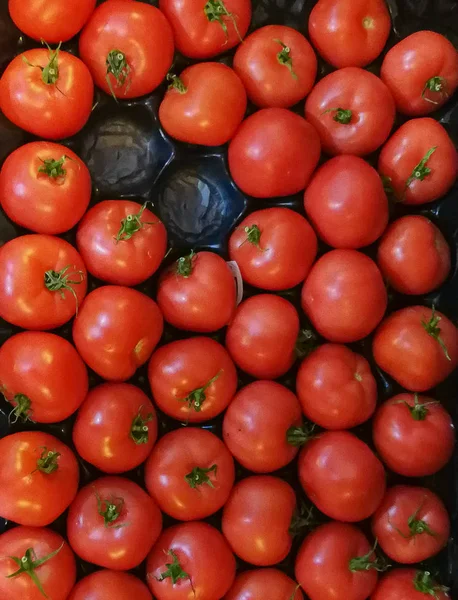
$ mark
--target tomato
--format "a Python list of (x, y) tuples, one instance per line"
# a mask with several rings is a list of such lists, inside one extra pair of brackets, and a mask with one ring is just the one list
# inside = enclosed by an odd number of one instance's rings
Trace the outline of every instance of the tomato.
[(67, 600), (133, 600), (152, 600), (152, 597), (146, 585), (139, 579), (128, 573), (118, 571), (100, 570), (86, 576), (76, 584)]
[(454, 324), (444, 315), (433, 308), (422, 306), (412, 306), (400, 310), (392, 314), (382, 322), (374, 337), (372, 347), (374, 358), (379, 367), (387, 373), (404, 388), (410, 391), (419, 392), (429, 390), (445, 379), (455, 368), (458, 362), (458, 331)]
[(388, 223), (388, 203), (382, 182), (376, 170), (362, 159), (355, 156), (338, 156), (328, 161), (318, 169), (305, 192), (304, 205), (307, 215), (319, 236), (325, 243), (333, 247), (355, 249), (370, 245), (382, 235)]
[(364, 156), (373, 152), (386, 141), (394, 124), (395, 114), (395, 103), (387, 86), (376, 76), (360, 68), (348, 67), (333, 72), (325, 77), (316, 85), (307, 99), (305, 107), (305, 116), (318, 132), (323, 150), (330, 155), (348, 154)]
[(251, 471), (259, 473), (268, 473), (283, 467), (292, 461), (297, 454), (300, 441), (302, 421), (301, 407), (297, 398), (293, 393), (280, 384), (270, 381), (256, 381), (241, 389), (236, 395), (225, 413), (223, 424), (223, 439), (232, 454), (240, 464)]
[(38, 48), (29, 50), (15, 57), (6, 68), (0, 80), (0, 109), (9, 120), (19, 127), (41, 138), (57, 140), (72, 136), (84, 126), (91, 113), (93, 101), (93, 84), (90, 72), (80, 59), (67, 52), (58, 49), (52, 50)]
[(304, 217), (291, 209), (282, 207), (273, 207), (256, 211), (247, 216), (232, 233), (229, 242), (230, 259), (236, 261), (240, 269), (244, 281), (253, 286), (272, 291), (285, 290), (294, 287), (303, 281), (309, 272), (317, 253), (317, 238), (312, 228)]
[(181, 141), (189, 143), (210, 146), (218, 146), (226, 143), (233, 137), (245, 114), (247, 103), (245, 90), (242, 82), (233, 70), (221, 63), (213, 62), (194, 64), (186, 69), (178, 77), (174, 75), (169, 76), (171, 83), (159, 107), (159, 117), (161, 125), (170, 136)]
[(450, 520), (445, 507), (439, 497), (426, 488), (400, 485), (390, 488), (372, 518), (372, 530), (381, 548), (389, 558), (399, 563), (410, 564), (422, 561), (438, 553), (447, 543), (450, 532)]
[(296, 358), (295, 348), (299, 332), (299, 318), (296, 310), (292, 304), (283, 298), (270, 294), (260, 294), (247, 299), (240, 304), (232, 321), (227, 328), (226, 339), (226, 346), (232, 358), (239, 368), (257, 379), (275, 379), (285, 374), (292, 366)]
[(210, 338), (195, 337), (176, 341), (164, 345), (153, 354), (148, 369), (148, 378), (156, 405), (164, 412), (175, 419), (193, 423), (205, 421), (215, 417), (226, 408), (236, 392), (237, 382), (237, 375), (235, 367), (229, 355), (222, 345)]
[(280, 562), (285, 559), (291, 549), (292, 535), (289, 530), (296, 507), (296, 498), (293, 488), (285, 481), (276, 477), (265, 475), (245, 478), (236, 484), (223, 510), (222, 525), (222, 531), (236, 555), (245, 561), (257, 566), (269, 566)]
[(88, 391), (88, 375), (85, 365), (73, 346), (66, 340), (54, 334), (43, 332), (22, 332), (11, 337), (0, 347), (0, 391), (14, 407), (11, 416), (18, 420), (30, 420), (40, 423), (52, 423), (64, 420), (76, 411), (83, 401)]
[(374, 262), (365, 255), (354, 250), (334, 250), (321, 257), (313, 267), (303, 286), (301, 300), (302, 307), (318, 332), (330, 342), (349, 343), (362, 339), (371, 333), (382, 319), (387, 306), (387, 295), (381, 274)]
[(314, 52), (310, 44), (305, 37), (293, 28), (281, 25), (269, 25), (252, 32), (237, 49), (233, 62), (234, 69), (241, 79), (247, 91), (249, 99), (256, 105), (260, 107), (271, 107), (288, 108), (302, 100), (312, 89), (317, 73), (317, 60)]
[(230, 174), (242, 192), (257, 198), (269, 198), (277, 196), (288, 196), (299, 192), (305, 188), (320, 158), (320, 140), (315, 128), (301, 117), (285, 109), (279, 108), (267, 108), (254, 113), (243, 122), (229, 145), (228, 157)]
[(165, 255), (167, 247), (167, 233), (162, 221), (145, 206), (128, 200), (108, 200), (98, 203), (89, 210), (79, 225), (77, 233), (77, 246), (89, 272), (97, 278), (112, 284), (131, 286), (139, 284), (153, 275), (159, 267)]
[(3, 600), (41, 600), (45, 597), (54, 600), (66, 600), (75, 582), (76, 576), (76, 568), (74, 556), (68, 544), (59, 534), (49, 529), (30, 527), (16, 527), (0, 535), (0, 595)]
[(62, 145), (46, 142), (33, 142), (20, 147), (7, 157), (0, 172), (0, 204), (9, 218), (19, 225), (37, 233), (50, 234), (59, 234), (69, 230), (81, 219), (87, 208), (91, 197), (91, 177), (85, 164), (74, 152)]
[(437, 600), (450, 600), (451, 598), (447, 592), (448, 588), (437, 584), (431, 576), (429, 572), (406, 568), (403, 569), (397, 568), (391, 570), (383, 576), (375, 592), (371, 597), (371, 600), (428, 600), (428, 598), (433, 597)]
[(157, 439), (158, 428), (156, 412), (150, 399), (138, 388), (132, 385), (123, 383), (106, 383), (91, 389), (79, 410), (73, 429), (73, 441), (79, 456), (102, 471), (108, 473), (120, 473), (131, 470), (144, 462), (149, 455)]
[(455, 147), (443, 126), (433, 119), (429, 118), (411, 119), (403, 124), (386, 143), (379, 156), (378, 169), (381, 174), (396, 196), (397, 200), (405, 204), (416, 205), (427, 203), (439, 198), (447, 193), (454, 183), (458, 172), (458, 159)]
[(81, 58), (87, 65), (97, 86), (107, 93), (122, 99), (134, 98), (150, 93), (162, 82), (172, 64), (174, 49), (173, 32), (166, 18), (158, 9), (145, 3), (128, 0), (112, 0), (97, 7), (79, 37), (79, 51)]
[(236, 306), (236, 287), (234, 278), (224, 259), (212, 252), (200, 252), (196, 253), (192, 251), (189, 255), (181, 257), (161, 275), (158, 286), (157, 301), (166, 321), (178, 328), (198, 332), (210, 332), (215, 331), (227, 325), (234, 313)]
[(299, 454), (298, 471), (301, 484), (306, 494), (319, 510), (331, 518), (341, 521), (352, 522), (360, 521), (372, 515), (379, 505), (385, 493), (385, 472), (382, 464), (367, 445), (350, 432), (344, 431), (328, 431), (309, 440)]
[(264, 568), (241, 572), (236, 578), (231, 588), (224, 598), (224, 600), (257, 600), (268, 597), (271, 600), (303, 600), (303, 594), (293, 580), (280, 570), (273, 568)]
[(87, 273), (82, 259), (78, 252), (65, 240), (48, 235), (32, 234), (13, 239), (0, 248), (0, 317), (12, 324), (26, 329), (39, 330), (53, 329), (64, 324), (74, 316), (86, 294), (87, 288)]
[(81, 489), (70, 507), (67, 520), (67, 534), (70, 545), (78, 556), (84, 560), (103, 567), (118, 570), (128, 570), (134, 568), (144, 560), (161, 533), (162, 525), (162, 515), (154, 500), (135, 483), (125, 478), (112, 476), (100, 478)]
[(308, 23), (308, 32), (313, 44), (323, 58), (337, 68), (348, 67), (362, 67), (370, 63), (380, 55), (387, 41), (391, 27), (391, 22), (389, 12), (384, 0), (319, 0), (311, 11)]
[(91, 292), (86, 299), (73, 324), (73, 338), (78, 351), (87, 365), (107, 381), (124, 381), (133, 376), (138, 367), (146, 362), (159, 341), (163, 331), (163, 318), (157, 304), (147, 296), (135, 290), (120, 286), (104, 286)]

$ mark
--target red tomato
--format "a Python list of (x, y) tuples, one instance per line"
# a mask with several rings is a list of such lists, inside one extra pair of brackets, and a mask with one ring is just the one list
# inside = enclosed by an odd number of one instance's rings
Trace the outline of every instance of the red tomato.
[(280, 562), (285, 559), (291, 549), (292, 535), (289, 530), (296, 507), (296, 498), (293, 488), (286, 482), (279, 478), (265, 475), (248, 477), (236, 484), (223, 510), (222, 525), (222, 531), (236, 555), (245, 561), (257, 566), (269, 566)]
[(362, 156), (372, 153), (386, 141), (394, 124), (395, 114), (395, 103), (387, 86), (376, 76), (360, 68), (349, 67), (333, 72), (322, 79), (315, 87), (307, 99), (305, 107), (305, 117), (315, 127), (319, 134), (323, 150), (330, 155), (347, 154)]
[(231, 588), (224, 598), (224, 600), (258, 600), (264, 598), (268, 598), (271, 600), (303, 600), (303, 595), (295, 582), (283, 572), (274, 568), (265, 568), (246, 571), (238, 574)]
[(390, 33), (391, 23), (389, 12), (384, 0), (319, 0), (315, 5), (309, 17), (308, 30), (312, 42), (322, 57), (334, 66), (339, 68), (352, 66), (363, 67), (377, 58), (382, 51)]
[(79, 456), (102, 471), (108, 473), (120, 473), (128, 471), (143, 463), (149, 455), (156, 441), (158, 428), (156, 412), (150, 399), (138, 388), (132, 385), (123, 383), (105, 383), (92, 389), (79, 409), (73, 429), (73, 441)]
[(63, 513), (73, 500), (77, 492), (79, 476), (78, 464), (72, 450), (53, 436), (39, 431), (26, 431), (9, 435), (0, 439), (0, 450), (2, 458), (0, 465), (0, 516), (19, 524), (37, 527), (48, 525)]
[(307, 442), (299, 455), (298, 468), (300, 482), (307, 495), (319, 510), (331, 518), (341, 521), (352, 522), (360, 521), (372, 515), (379, 505), (385, 493), (385, 472), (382, 464), (367, 445), (350, 432), (344, 431), (330, 431), (319, 435)]
[(303, 281), (307, 275), (315, 259), (317, 251), (317, 238), (312, 228), (304, 217), (291, 209), (282, 207), (274, 207), (256, 211), (247, 216), (233, 232), (229, 240), (229, 251), (231, 260), (236, 261), (240, 269), (243, 280), (253, 286), (268, 290), (284, 290), (294, 287)]
[(43, 332), (22, 332), (11, 337), (0, 347), (0, 391), (9, 403), (15, 406), (13, 412), (15, 419), (30, 420), (40, 423), (52, 423), (61, 421), (67, 418), (77, 410), (86, 396), (88, 389), (88, 375), (85, 365), (73, 346), (66, 340), (54, 334)]
[(78, 227), (77, 236), (77, 246), (89, 272), (97, 278), (112, 284), (131, 286), (141, 283), (154, 274), (164, 258), (167, 247), (167, 232), (160, 219), (143, 205), (127, 200), (106, 200), (95, 205), (86, 214)]
[(431, 389), (446, 378), (455, 368), (458, 362), (458, 331), (454, 324), (443, 314), (428, 307), (422, 306), (412, 306), (400, 310), (392, 314), (382, 322), (374, 337), (372, 347), (375, 360), (379, 367), (386, 372), (403, 387), (410, 391), (421, 392)]
[(237, 375), (235, 367), (229, 355), (222, 345), (210, 338), (194, 337), (173, 342), (163, 346), (154, 353), (149, 364), (148, 375), (153, 397), (157, 406), (168, 415), (178, 420), (194, 423), (208, 420), (218, 415), (226, 408), (236, 392), (237, 382)]
[(87, 274), (82, 258), (72, 245), (64, 240), (53, 236), (33, 234), (13, 239), (0, 248), (0, 317), (12, 324), (26, 329), (39, 330), (53, 329), (64, 324), (74, 316), (87, 292)]
[(91, 292), (86, 299), (73, 325), (73, 338), (78, 351), (87, 365), (107, 381), (124, 381), (133, 376), (138, 367), (146, 362), (159, 341), (163, 331), (163, 318), (157, 304), (147, 296), (135, 290), (120, 286), (104, 286)]
[(230, 173), (235, 182), (242, 192), (258, 198), (269, 198), (277, 196), (288, 196), (299, 192), (305, 188), (320, 158), (320, 143), (318, 134), (312, 125), (299, 116), (285, 109), (279, 108), (267, 108), (257, 112), (245, 120), (230, 143), (228, 156)]
[(29, 50), (15, 57), (7, 67), (0, 80), (0, 109), (10, 121), (19, 127), (41, 138), (57, 140), (72, 136), (84, 126), (91, 113), (93, 101), (93, 84), (90, 72), (80, 59), (64, 51), (38, 48)]
[(128, 0), (112, 0), (97, 7), (79, 37), (79, 51), (81, 58), (87, 65), (97, 86), (107, 93), (122, 99), (134, 98), (150, 93), (162, 82), (172, 64), (174, 49), (173, 32), (166, 18), (158, 9), (145, 3)]
[(197, 428), (185, 428), (169, 432), (157, 444), (145, 465), (145, 484), (150, 494), (155, 500), (162, 511), (178, 520), (189, 521), (206, 518), (221, 508), (226, 502), (234, 483), (235, 472), (233, 459), (223, 442), (215, 435), (209, 431)]
[(417, 31), (401, 41), (388, 51), (384, 59), (381, 69), (381, 77), (391, 91), (395, 100), (398, 111), (409, 116), (421, 116), (431, 113), (445, 103), (453, 94), (458, 85), (458, 52), (450, 41), (441, 34), (431, 31)]
[(400, 485), (389, 489), (374, 515), (372, 519), (372, 530), (381, 548), (390, 559), (403, 564), (411, 564), (420, 562), (438, 553), (447, 543), (450, 532), (450, 520), (446, 509), (439, 497), (426, 488)]
[(426, 600), (433, 597), (437, 600), (450, 600), (451, 598), (447, 592), (448, 588), (437, 584), (431, 576), (429, 572), (405, 568), (404, 569), (394, 568), (384, 575), (374, 593), (371, 597), (371, 600)]
[(224, 259), (212, 252), (199, 252), (195, 254), (193, 251), (188, 255), (180, 258), (162, 274), (158, 284), (157, 301), (166, 321), (180, 329), (201, 332), (212, 332), (226, 326), (232, 317), (236, 308), (236, 287), (234, 278)]
[(67, 520), (67, 534), (70, 545), (78, 556), (84, 560), (103, 567), (118, 570), (130, 570), (142, 562), (160, 535), (162, 527), (162, 514), (152, 498), (135, 483), (125, 478), (112, 476), (100, 478), (80, 490), (70, 507)]
[(227, 329), (226, 338), (226, 347), (239, 368), (257, 379), (275, 379), (285, 374), (292, 366), (296, 358), (295, 349), (300, 327), (298, 314), (293, 305), (283, 298), (270, 294), (262, 294), (246, 299), (238, 308), (234, 318)]
[(288, 108), (302, 100), (312, 89), (317, 73), (317, 60), (314, 52), (310, 44), (304, 36), (294, 29), (281, 25), (268, 25), (257, 30), (250, 34), (239, 47), (234, 57), (233, 66), (245, 86), (250, 100), (259, 107), (271, 107)]
[(312, 352), (302, 363), (297, 374), (296, 385), (297, 394), (305, 416), (325, 429), (350, 429), (368, 420), (374, 412), (377, 400), (377, 384), (366, 359), (343, 345), (331, 344), (324, 344)]
[(128, 573), (117, 571), (103, 570), (99, 570), (85, 577), (77, 583), (67, 600), (133, 600), (152, 600), (152, 597), (146, 585), (136, 577)]
[(315, 264), (303, 286), (301, 299), (302, 307), (318, 332), (330, 342), (349, 343), (362, 339), (371, 333), (382, 319), (387, 306), (387, 295), (381, 274), (374, 262), (365, 255), (354, 250), (334, 250), (321, 257)]

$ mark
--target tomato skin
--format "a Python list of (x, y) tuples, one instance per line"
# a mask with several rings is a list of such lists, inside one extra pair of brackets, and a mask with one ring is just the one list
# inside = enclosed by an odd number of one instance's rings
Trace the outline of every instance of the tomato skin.
[(296, 582), (280, 570), (273, 568), (261, 568), (242, 572), (238, 574), (231, 588), (224, 598), (224, 600), (256, 600), (267, 597), (271, 600), (303, 600), (303, 594), (297, 587)]
[(134, 598), (137, 600), (152, 600), (152, 597), (146, 585), (139, 579), (128, 573), (118, 571), (100, 570), (86, 576), (76, 584), (67, 600), (130, 600)]
[[(415, 588), (414, 581), (418, 571), (412, 568), (395, 568), (390, 570), (381, 578), (380, 582), (370, 600), (426, 600), (430, 594), (420, 591)], [(438, 587), (434, 590), (436, 600), (450, 600), (451, 596), (447, 593)]]
[(305, 188), (320, 158), (320, 140), (315, 128), (301, 117), (285, 109), (279, 108), (266, 108), (254, 113), (245, 120), (230, 143), (228, 157), (230, 174), (242, 192), (257, 198), (267, 198), (288, 196), (299, 192)]

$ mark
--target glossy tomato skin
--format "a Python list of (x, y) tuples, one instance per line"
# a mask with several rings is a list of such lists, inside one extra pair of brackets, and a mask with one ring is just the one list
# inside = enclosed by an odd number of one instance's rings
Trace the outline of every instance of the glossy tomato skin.
[(245, 119), (230, 143), (228, 157), (230, 174), (242, 192), (257, 198), (268, 198), (292, 195), (304, 189), (317, 165), (320, 155), (320, 143), (318, 134), (314, 127), (300, 116), (281, 108), (265, 108)]
[(224, 600), (257, 600), (261, 598), (269, 598), (272, 600), (303, 600), (304, 596), (294, 580), (281, 571), (275, 568), (261, 568), (242, 572), (238, 574), (231, 588), (224, 598)]
[(156, 412), (150, 399), (138, 388), (130, 384), (120, 383), (105, 383), (91, 389), (79, 410), (73, 429), (73, 442), (79, 455), (85, 460), (105, 473), (120, 473), (128, 471), (142, 464), (149, 455), (156, 441), (158, 428)]
[(183, 422), (197, 423), (214, 418), (226, 408), (235, 394), (237, 386), (237, 374), (234, 364), (225, 348), (213, 339), (204, 337), (195, 337), (172, 342), (161, 347), (152, 356), (148, 369), (148, 377), (153, 397), (157, 406), (168, 415)]
[(117, 571), (103, 570), (99, 570), (85, 577), (79, 581), (73, 589), (67, 600), (133, 600), (152, 600), (152, 597), (146, 585), (139, 579), (128, 573)]
[(371, 333), (380, 322), (385, 312), (387, 304), (387, 295), (381, 274), (375, 263), (367, 256), (354, 250), (338, 249), (327, 253), (316, 262), (309, 274), (302, 289), (301, 301), (302, 307), (314, 326), (321, 335), (331, 342), (348, 343), (362, 339)]
[[(294, 287), (303, 281), (309, 272), (317, 253), (317, 239), (314, 230), (303, 216), (289, 208), (279, 207), (272, 207), (253, 212), (243, 220), (230, 236), (229, 243), (230, 259), (236, 261), (239, 267), (244, 281), (256, 287), (271, 291), (285, 290)], [(253, 230), (254, 226), (258, 229), (259, 233)], [(256, 237), (252, 239), (253, 233)]]
[[(415, 587), (415, 580), (418, 575), (422, 573), (412, 568), (395, 568), (390, 570), (381, 578), (380, 582), (370, 600), (426, 600), (431, 594), (423, 591)], [(437, 586), (433, 589), (433, 596), (438, 600), (450, 600), (451, 596), (443, 590), (441, 586)]]
[(107, 381), (124, 381), (132, 377), (138, 367), (146, 362), (159, 341), (163, 330), (163, 317), (156, 303), (149, 297), (135, 290), (121, 286), (103, 286), (91, 292), (81, 308), (73, 326), (73, 338), (78, 351), (88, 366)]

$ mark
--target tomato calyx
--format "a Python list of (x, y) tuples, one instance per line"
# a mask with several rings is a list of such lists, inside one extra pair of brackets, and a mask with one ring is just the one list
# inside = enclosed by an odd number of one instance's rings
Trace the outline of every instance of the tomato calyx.
[(20, 558), (12, 556), (7, 557), (16, 563), (19, 568), (18, 570), (11, 574), (6, 576), (6, 578), (13, 578), (25, 573), (29, 576), (42, 595), (46, 598), (48, 598), (35, 571), (36, 569), (50, 560), (58, 554), (64, 545), (63, 541), (61, 546), (41, 559), (37, 558), (33, 548), (28, 548), (25, 552), (24, 556)]
[(182, 276), (182, 277), (186, 278), (190, 277), (193, 271), (194, 264), (196, 255), (194, 251), (195, 250), (191, 250), (190, 254), (179, 258), (176, 262), (175, 271), (176, 275)]
[(131, 68), (124, 53), (117, 49), (113, 49), (107, 54), (106, 61), (106, 80), (111, 93), (115, 100), (117, 101), (117, 99), (112, 86), (110, 75), (114, 77), (117, 88), (122, 88), (127, 83), (124, 94), (126, 94), (130, 86), (130, 78)]
[(301, 426), (292, 426), (287, 429), (286, 435), (287, 443), (293, 446), (297, 446), (298, 447), (303, 445), (315, 437), (314, 431), (315, 429), (315, 424), (307, 423)]
[(159, 577), (154, 577), (158, 581), (162, 581), (170, 577), (173, 585), (174, 585), (181, 579), (187, 579), (191, 580), (190, 575), (183, 570), (179, 562), (178, 557), (174, 551), (170, 549), (165, 553), (172, 558), (172, 563), (165, 563), (166, 571), (162, 572)]
[(429, 526), (425, 521), (421, 519), (417, 519), (418, 514), (422, 509), (424, 504), (424, 500), (415, 511), (413, 514), (408, 517), (407, 523), (409, 530), (409, 534), (404, 534), (401, 530), (390, 523), (391, 527), (400, 535), (405, 539), (410, 539), (414, 537), (425, 533), (436, 538), (437, 534)]
[[(83, 271), (75, 271), (68, 273), (67, 272), (71, 265), (68, 265), (59, 271), (49, 270), (45, 272), (44, 279), (45, 287), (52, 292), (59, 292), (62, 299), (65, 299), (65, 290), (69, 291), (74, 297), (76, 305), (76, 316), (78, 313), (78, 299), (72, 285), (78, 285), (82, 283), (84, 279), (84, 275)], [(79, 280), (69, 278), (74, 276), (80, 276)]]
[(426, 96), (427, 92), (437, 93), (443, 98), (447, 98), (449, 94), (448, 93), (448, 87), (447, 80), (444, 78), (439, 76), (435, 76), (427, 80), (422, 91), (421, 96), (424, 100), (433, 104), (438, 104), (440, 103)]
[(66, 174), (66, 169), (62, 168), (65, 160), (72, 160), (69, 156), (64, 155), (58, 160), (51, 158), (43, 160), (39, 158), (43, 165), (38, 168), (38, 173), (43, 173), (49, 177), (53, 179), (64, 178)]
[(97, 503), (97, 510), (99, 514), (104, 520), (104, 526), (107, 528), (120, 528), (128, 525), (128, 523), (116, 524), (116, 521), (120, 516), (124, 508), (125, 503), (123, 498), (117, 497), (111, 495), (109, 499), (105, 498), (101, 498), (96, 489), (94, 487), (94, 491)]
[(23, 394), (15, 394), (11, 401), (3, 394), (6, 400), (12, 404), (16, 404), (10, 412), (8, 416), (8, 421), (10, 424), (14, 424), (20, 421), (24, 422), (29, 421), (33, 422), (29, 415), (32, 411), (31, 406), (31, 401), (29, 397)]
[(349, 560), (348, 569), (353, 573), (360, 571), (368, 571), (373, 569), (379, 572), (384, 572), (390, 567), (386, 563), (382, 558), (375, 555), (375, 551), (378, 543), (377, 539), (373, 546), (365, 555), (352, 558)]
[(412, 182), (416, 180), (422, 181), (431, 173), (431, 169), (427, 165), (428, 161), (437, 148), (437, 146), (430, 148), (420, 161), (414, 168), (411, 174), (407, 180), (405, 186), (405, 190), (409, 187)]
[(391, 177), (381, 174), (380, 175), (380, 176), (385, 194), (390, 195), (394, 194), (394, 190), (392, 185), (392, 181)]
[(316, 347), (317, 343), (317, 339), (315, 333), (311, 330), (306, 329), (302, 329), (299, 333), (295, 346), (295, 351), (296, 357), (302, 359), (309, 355)]
[(200, 412), (202, 407), (203, 402), (206, 400), (206, 395), (205, 393), (209, 386), (213, 384), (217, 380), (220, 375), (222, 371), (219, 371), (216, 375), (209, 380), (205, 385), (190, 392), (186, 398), (179, 400), (182, 402), (186, 402), (189, 409), (193, 408), (196, 412)]
[(58, 463), (58, 459), (62, 454), (55, 450), (48, 450), (47, 447), (42, 447), (42, 452), (40, 456), (37, 460), (37, 466), (32, 473), (39, 471), (46, 474), (50, 474), (56, 471), (59, 467)]
[(208, 0), (204, 8), (204, 13), (210, 23), (215, 22), (219, 24), (223, 30), (226, 38), (225, 44), (226, 44), (229, 36), (227, 26), (224, 20), (225, 17), (231, 20), (240, 42), (242, 39), (237, 24), (235, 15), (227, 10), (223, 0)]
[(440, 335), (441, 329), (438, 325), (442, 317), (436, 316), (435, 312), (435, 308), (433, 304), (432, 309), (431, 319), (427, 322), (422, 319), (421, 323), (427, 334), (437, 341), (442, 349), (447, 360), (451, 362), (451, 358), (449, 354), (446, 346)]
[(142, 417), (141, 412), (144, 406), (141, 406), (137, 414), (133, 419), (130, 431), (130, 438), (138, 445), (144, 444), (148, 443), (149, 435), (149, 428), (147, 423), (153, 421), (153, 414), (149, 412), (145, 418)]
[(440, 404), (439, 401), (420, 402), (417, 392), (414, 395), (414, 406), (411, 406), (407, 401), (403, 400), (398, 401), (397, 403), (401, 403), (405, 405), (408, 409), (413, 419), (417, 421), (424, 421), (429, 413), (428, 406)]
[(141, 218), (145, 209), (146, 209), (148, 204), (153, 204), (150, 201), (146, 201), (141, 207), (138, 213), (132, 214), (127, 215), (124, 219), (121, 220), (121, 225), (119, 230), (115, 238), (116, 242), (123, 241), (127, 241), (131, 239), (133, 235), (142, 229), (146, 225), (153, 225), (157, 222), (150, 222), (142, 221)]
[(299, 506), (301, 507), (296, 507), (293, 512), (288, 532), (293, 538), (303, 533), (304, 530), (311, 530), (315, 523), (315, 519), (313, 506), (308, 506), (303, 503)]
[(301, 587), (300, 584), (297, 584), (294, 589), (291, 595), (288, 599), (289, 600), (294, 600), (295, 597), (297, 592), (300, 588)]
[(438, 585), (432, 577), (430, 572), (426, 571), (417, 571), (413, 580), (414, 589), (424, 594), (429, 595), (437, 599), (440, 592), (446, 593), (450, 590), (446, 586)]
[(213, 483), (210, 478), (207, 474), (213, 472), (216, 476), (217, 470), (217, 464), (213, 464), (210, 468), (206, 468), (194, 467), (191, 472), (187, 474), (184, 478), (189, 485), (192, 489), (196, 489), (196, 487), (200, 485), (207, 484), (209, 487), (214, 488)]
[(187, 93), (188, 89), (184, 84), (181, 78), (178, 76), (174, 74), (170, 73), (168, 73), (166, 78), (170, 83), (168, 86), (168, 90), (172, 90), (174, 89), (181, 94), (183, 94)]
[(346, 109), (339, 107), (334, 108), (330, 108), (321, 113), (322, 115), (331, 112), (335, 112), (332, 118), (335, 121), (342, 124), (350, 124), (352, 116), (352, 110)]
[(291, 49), (286, 45), (279, 39), (274, 39), (273, 41), (281, 45), (282, 49), (277, 53), (277, 59), (280, 64), (287, 67), (291, 74), (294, 79), (299, 79), (293, 68), (293, 61), (291, 55)]
[(49, 51), (49, 60), (46, 66), (42, 67), (39, 65), (34, 65), (28, 61), (28, 59), (24, 56), (22, 57), (24, 62), (29, 66), (40, 69), (42, 73), (41, 78), (44, 84), (49, 85), (56, 85), (59, 77), (58, 57), (60, 50), (62, 42), (60, 42), (56, 49), (52, 50), (48, 44), (44, 40), (40, 40), (42, 44), (46, 45)]
[(243, 229), (246, 234), (246, 238), (245, 239), (240, 246), (241, 248), (245, 243), (249, 243), (253, 245), (260, 250), (263, 251), (265, 250), (260, 246), (261, 231), (255, 223), (254, 225), (244, 227)]

